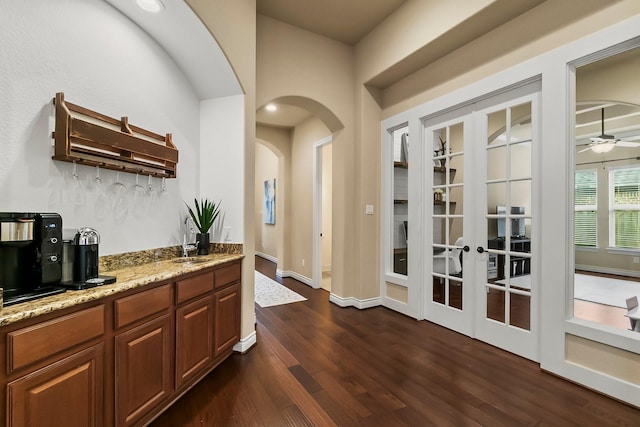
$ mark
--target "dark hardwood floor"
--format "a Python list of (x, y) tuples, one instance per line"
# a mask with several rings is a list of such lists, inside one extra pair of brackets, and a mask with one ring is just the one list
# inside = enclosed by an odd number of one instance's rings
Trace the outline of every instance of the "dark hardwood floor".
[[(626, 405), (541, 371), (537, 364), (425, 321), (419, 322), (382, 307), (367, 309), (341, 308), (329, 303), (327, 291), (313, 289), (292, 279), (282, 279), (285, 285), (306, 297), (307, 301), (267, 308), (256, 306), (258, 344), (245, 355), (233, 355), (163, 414), (153, 423), (154, 427), (205, 426), (558, 426), (640, 426), (640, 410)], [(256, 269), (275, 280), (275, 265), (256, 257)]]

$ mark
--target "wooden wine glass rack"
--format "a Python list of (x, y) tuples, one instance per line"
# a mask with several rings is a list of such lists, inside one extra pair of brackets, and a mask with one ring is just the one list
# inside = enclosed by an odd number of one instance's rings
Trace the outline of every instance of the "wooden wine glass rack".
[(53, 136), (55, 142), (53, 159), (58, 160), (119, 171), (158, 177), (175, 178), (178, 161), (178, 151), (174, 145), (170, 133), (163, 136), (130, 124), (127, 117), (123, 117), (119, 120), (65, 101), (63, 92), (58, 92), (53, 100), (56, 110), (56, 121)]

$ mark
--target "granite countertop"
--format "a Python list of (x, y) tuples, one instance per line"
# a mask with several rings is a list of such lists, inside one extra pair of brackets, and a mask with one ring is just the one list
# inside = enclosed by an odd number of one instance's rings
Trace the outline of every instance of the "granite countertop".
[(175, 258), (165, 259), (134, 265), (121, 265), (113, 264), (114, 269), (100, 270), (100, 275), (116, 276), (116, 283), (79, 291), (69, 290), (63, 293), (2, 308), (0, 312), (0, 327), (23, 320), (84, 303), (160, 281), (173, 279), (181, 275), (243, 258), (244, 255), (236, 253), (216, 253), (194, 257), (197, 261), (181, 262), (176, 262)]

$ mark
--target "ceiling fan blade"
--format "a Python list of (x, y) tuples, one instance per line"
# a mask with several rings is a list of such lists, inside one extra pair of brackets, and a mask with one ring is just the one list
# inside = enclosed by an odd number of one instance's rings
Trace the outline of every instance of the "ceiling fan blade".
[(578, 154), (581, 153), (591, 150), (591, 148), (593, 145), (594, 144), (590, 144), (586, 146), (586, 148), (581, 149), (583, 150), (578, 151)]
[(640, 143), (636, 142), (626, 141), (617, 141), (616, 144), (617, 146), (626, 147), (639, 147), (640, 145)]

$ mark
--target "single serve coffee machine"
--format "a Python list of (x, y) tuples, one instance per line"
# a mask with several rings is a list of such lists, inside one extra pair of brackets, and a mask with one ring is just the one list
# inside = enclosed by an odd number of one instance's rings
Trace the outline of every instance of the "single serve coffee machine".
[(1, 212), (0, 217), (0, 286), (4, 291), (4, 305), (10, 305), (64, 292), (64, 288), (60, 286), (62, 274), (62, 219), (60, 215), (55, 213), (37, 213)]
[(83, 227), (78, 229), (74, 237), (73, 241), (65, 242), (63, 268), (65, 277), (67, 272), (72, 272), (72, 276), (69, 280), (66, 276), (61, 284), (67, 289), (80, 290), (112, 283), (116, 282), (116, 278), (112, 276), (103, 276), (99, 275), (99, 248), (100, 238), (99, 233), (95, 229), (88, 227)]

